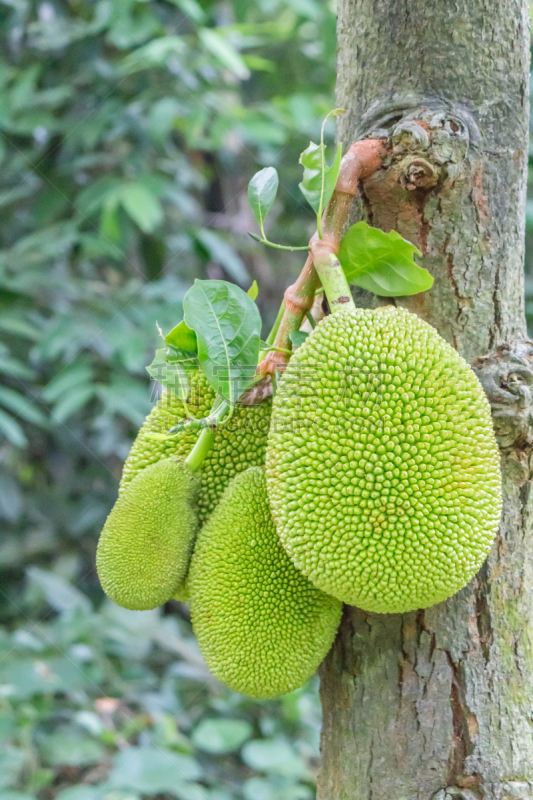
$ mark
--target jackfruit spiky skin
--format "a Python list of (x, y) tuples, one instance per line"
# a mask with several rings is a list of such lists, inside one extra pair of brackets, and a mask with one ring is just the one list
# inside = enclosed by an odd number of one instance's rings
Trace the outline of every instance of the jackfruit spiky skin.
[(182, 585), (186, 577), (197, 527), (195, 499), (200, 483), (185, 463), (174, 458), (168, 458), (151, 465), (140, 472), (117, 501), (107, 519), (99, 540), (96, 559), (98, 574), (104, 591), (117, 604), (132, 610), (152, 609), (166, 602)]
[(321, 589), (350, 604), (375, 612), (401, 612), (430, 606), (456, 593), (475, 575), (491, 547), (501, 512), (500, 460), (491, 422), (490, 407), (476, 376), (466, 362), (428, 324), (403, 309), (387, 308), (338, 313), (324, 319), (291, 359), (276, 396), (267, 453), (267, 482), (272, 510), (281, 540), (296, 566)]
[(193, 627), (203, 656), (214, 675), (235, 691), (257, 698), (275, 697), (301, 686), (313, 674), (332, 644), (341, 616), (342, 604), (314, 587), (294, 566), (282, 548), (273, 523), (268, 503), (263, 468), (250, 468), (231, 481), (218, 506), (200, 532), (195, 546), (188, 579)]
[[(231, 420), (217, 431), (214, 443), (203, 463), (199, 474), (201, 486), (197, 500), (199, 521), (202, 525), (220, 500), (224, 490), (232, 478), (249, 467), (264, 465), (266, 446), (272, 403), (271, 399), (266, 399), (262, 403), (252, 406), (237, 405)], [(124, 466), (118, 494), (123, 493), (131, 480), (143, 469), (163, 458), (174, 456), (184, 459), (191, 451), (200, 433), (184, 431), (167, 442), (151, 440), (146, 437), (146, 433), (165, 433), (186, 416), (183, 404), (173, 393), (165, 392), (160, 400), (147, 417), (134, 442)], [(188, 407), (192, 417), (198, 418), (207, 416), (216, 397), (202, 372), (192, 374)]]

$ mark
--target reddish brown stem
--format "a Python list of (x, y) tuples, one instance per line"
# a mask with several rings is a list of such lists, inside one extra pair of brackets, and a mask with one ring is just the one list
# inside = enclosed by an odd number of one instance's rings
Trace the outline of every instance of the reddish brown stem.
[[(353, 143), (343, 158), (335, 190), (324, 214), (323, 225), (323, 241), (333, 253), (337, 253), (352, 201), (358, 190), (359, 181), (368, 177), (381, 167), (388, 152), (386, 139), (366, 139)], [(313, 256), (311, 251), (296, 282), (287, 288), (284, 295), (285, 311), (274, 342), (274, 347), (290, 350), (291, 346), (290, 334), (299, 330), (305, 315), (312, 307), (316, 291), (321, 285), (313, 264)], [(290, 355), (270, 350), (257, 369), (262, 376), (275, 374), (276, 369), (281, 370), (285, 369)], [(316, 246), (319, 234), (315, 232), (310, 241), (311, 247)]]

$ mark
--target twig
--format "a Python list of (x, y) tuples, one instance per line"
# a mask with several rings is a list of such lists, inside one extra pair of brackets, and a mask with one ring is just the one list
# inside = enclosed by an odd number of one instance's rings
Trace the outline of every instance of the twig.
[(326, 246), (331, 253), (337, 253), (352, 201), (358, 190), (359, 181), (368, 177), (381, 167), (388, 152), (386, 139), (366, 139), (353, 143), (343, 158), (335, 190), (324, 214), (322, 240), (316, 232), (309, 241), (311, 251), (299, 276), (295, 283), (287, 288), (284, 295), (285, 310), (275, 338), (274, 345), (279, 350), (269, 352), (258, 367), (258, 371), (262, 376), (273, 375), (276, 370), (284, 370), (289, 360), (289, 354), (280, 351), (291, 349), (290, 334), (299, 330), (305, 315), (312, 307), (315, 294), (320, 284), (313, 262), (313, 248)]

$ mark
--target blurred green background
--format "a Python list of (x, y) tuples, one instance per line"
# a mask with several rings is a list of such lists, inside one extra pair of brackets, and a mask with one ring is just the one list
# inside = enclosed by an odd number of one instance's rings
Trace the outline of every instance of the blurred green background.
[(265, 165), (276, 165), (284, 179), (268, 230), (279, 241), (301, 245), (312, 232), (313, 216), (299, 192), (298, 154), (319, 134), (322, 118), (334, 106), (335, 24), (333, 9), (323, 0), (149, 0), (10, 0), (0, 3), (0, 428), (1, 604), (0, 653), (0, 800), (130, 800), (158, 795), (186, 800), (303, 800), (314, 796), (320, 717), (316, 683), (279, 701), (254, 702), (228, 691), (210, 677), (199, 656), (185, 607), (175, 603), (155, 612), (128, 612), (104, 601), (93, 566), (97, 536), (116, 497), (122, 463), (153, 399), (147, 371), (158, 339), (156, 321), (165, 332), (181, 319), (181, 300), (194, 277), (230, 279), (247, 289), (256, 278), (265, 325), (273, 321), (284, 288), (301, 267), (302, 256), (266, 251), (247, 236), (256, 229), (245, 195), (251, 174)]
[[(300, 270), (302, 256), (264, 250), (246, 235), (256, 229), (245, 198), (248, 179), (261, 166), (276, 165), (283, 181), (268, 227), (271, 239), (299, 245), (312, 233), (313, 216), (299, 192), (298, 155), (319, 132), (323, 117), (334, 105), (335, 57), (335, 7), (323, 0), (69, 0), (1, 0), (0, 5), (0, 363), (0, 568), (0, 800), (131, 800), (158, 795), (186, 800), (304, 800), (314, 797), (320, 718), (316, 682), (278, 701), (252, 702), (221, 687), (205, 670), (192, 636), (186, 607), (175, 603), (155, 612), (129, 613), (103, 600), (94, 569), (95, 541), (116, 495), (123, 459), (154, 398), (146, 371), (157, 342), (156, 321), (165, 332), (181, 319), (181, 299), (194, 277), (229, 279), (246, 288), (256, 278), (260, 291), (258, 300), (266, 325), (273, 321), (283, 289)], [(533, 247), (529, 247), (526, 271), (529, 316), (533, 319)], [(533, 199), (528, 203), (528, 242), (533, 246)]]

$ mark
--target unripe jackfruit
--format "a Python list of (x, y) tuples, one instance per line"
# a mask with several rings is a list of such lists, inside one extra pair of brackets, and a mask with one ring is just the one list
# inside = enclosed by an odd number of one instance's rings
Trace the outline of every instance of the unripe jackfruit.
[(261, 468), (251, 468), (237, 476), (229, 485), (219, 504), (199, 534), (192, 558), (188, 581), (193, 626), (202, 653), (213, 674), (234, 690), (253, 697), (265, 698), (278, 696), (299, 687), (313, 674), (331, 646), (340, 620), (342, 604), (315, 588), (294, 566), (282, 548), (273, 523), (268, 503), (264, 473)]
[(96, 561), (99, 578), (106, 594), (119, 605), (134, 610), (152, 609), (167, 601), (176, 592), (181, 590), (186, 577), (197, 526), (195, 499), (200, 484), (185, 462), (173, 458), (168, 458), (153, 464), (140, 472), (117, 501), (107, 519), (99, 540)]
[[(202, 484), (197, 499), (199, 523), (203, 523), (216, 506), (226, 487), (232, 478), (249, 467), (264, 465), (267, 438), (272, 404), (270, 398), (257, 405), (249, 406), (237, 405), (230, 421), (217, 431), (214, 443), (203, 463), (199, 475)], [(129, 483), (141, 470), (163, 458), (174, 456), (184, 459), (190, 452), (199, 436), (198, 432), (184, 431), (166, 441), (148, 439), (146, 433), (165, 433), (187, 415), (183, 404), (172, 392), (165, 392), (160, 400), (147, 417), (134, 442), (124, 466), (118, 494), (125, 492)], [(200, 418), (208, 415), (214, 400), (215, 396), (204, 375), (199, 371), (192, 375), (188, 406), (192, 418)]]
[(489, 404), (472, 369), (432, 327), (403, 309), (388, 308), (337, 313), (324, 319), (293, 356), (277, 391), (267, 452), (267, 481), (271, 506), (281, 540), (294, 563), (316, 586), (348, 603), (372, 612), (400, 612), (430, 606), (454, 594), (474, 576), (488, 553), (498, 525), (501, 507), (499, 454), (492, 427)]

